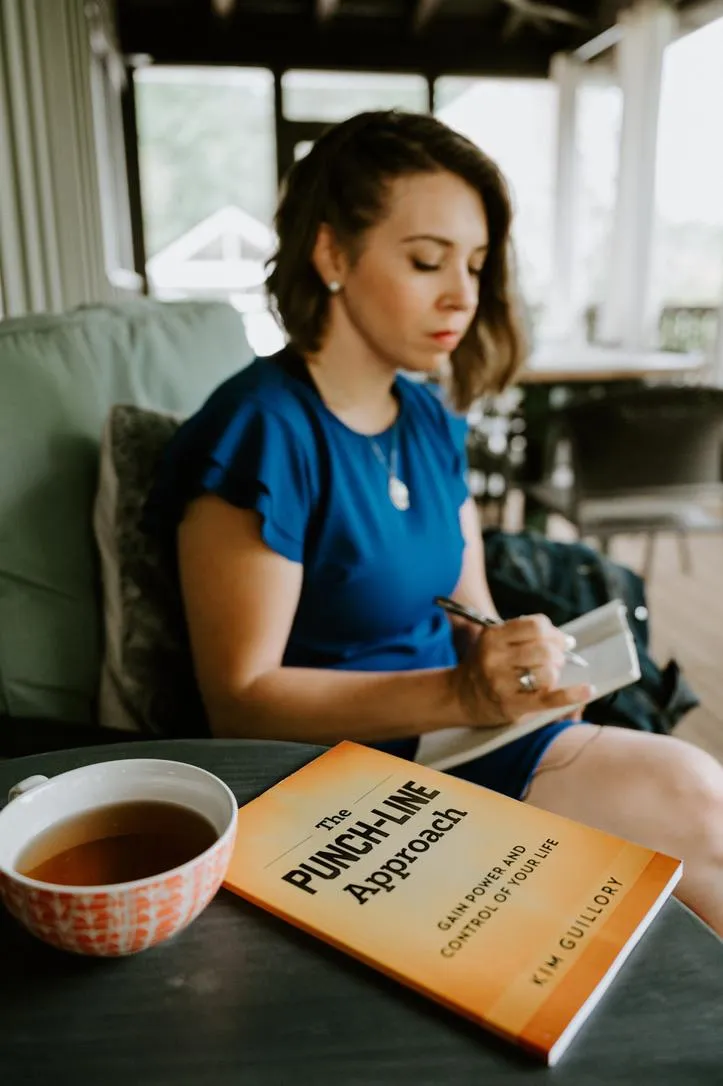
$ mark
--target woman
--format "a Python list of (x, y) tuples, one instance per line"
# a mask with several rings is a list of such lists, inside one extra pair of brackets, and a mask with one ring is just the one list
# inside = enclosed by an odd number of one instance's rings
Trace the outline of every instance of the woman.
[[(477, 394), (502, 389), (517, 372), (522, 356), (507, 273), (511, 204), (500, 172), (476, 147), (431, 117), (380, 111), (359, 115), (329, 130), (290, 172), (277, 216), (278, 248), (267, 286), (290, 339), (287, 348), (246, 368), (221, 386), (173, 439), (156, 487), (154, 502), (174, 543), (197, 677), (213, 734), (331, 743), (347, 737), (413, 758), (420, 733), (455, 725), (493, 726), (536, 710), (583, 704), (595, 694), (590, 686), (557, 687), (566, 641), (544, 616), (526, 616), (482, 632), (468, 626), (460, 656), (455, 652), (452, 627), (433, 599), (441, 594), (493, 614), (475, 509), (464, 484), (464, 425), (427, 386), (408, 378), (450, 372), (454, 408), (463, 411)], [(681, 857), (687, 864), (678, 895), (723, 934), (723, 770), (707, 753), (676, 739), (565, 720), (552, 724), (453, 771), (458, 775)]]

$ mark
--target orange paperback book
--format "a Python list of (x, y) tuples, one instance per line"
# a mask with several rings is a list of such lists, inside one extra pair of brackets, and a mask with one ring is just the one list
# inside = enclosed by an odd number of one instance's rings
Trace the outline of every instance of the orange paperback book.
[(562, 1053), (682, 875), (681, 861), (447, 775), (356, 743), (342, 742), (240, 809), (236, 844), (225, 882), (226, 887), (553, 1064)]

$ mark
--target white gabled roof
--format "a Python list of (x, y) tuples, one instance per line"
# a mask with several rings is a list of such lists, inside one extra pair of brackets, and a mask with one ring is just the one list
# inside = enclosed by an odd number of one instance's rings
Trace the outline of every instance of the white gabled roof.
[[(214, 212), (156, 254), (148, 262), (148, 272), (153, 278), (172, 268), (177, 269), (179, 264), (193, 262), (195, 257), (216, 240), (235, 234), (247, 244), (258, 252), (259, 259), (265, 259), (271, 252), (275, 236), (271, 229), (240, 207), (229, 205)], [(205, 258), (199, 257), (199, 263)]]

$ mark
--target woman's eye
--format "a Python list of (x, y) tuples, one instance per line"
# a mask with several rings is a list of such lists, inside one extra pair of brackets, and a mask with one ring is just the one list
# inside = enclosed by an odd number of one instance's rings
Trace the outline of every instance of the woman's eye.
[(440, 265), (427, 263), (416, 258), (412, 258), (412, 263), (414, 268), (419, 271), (428, 272), (437, 271), (440, 269)]
[(482, 272), (482, 265), (477, 267), (469, 267), (468, 270), (470, 275), (478, 279)]

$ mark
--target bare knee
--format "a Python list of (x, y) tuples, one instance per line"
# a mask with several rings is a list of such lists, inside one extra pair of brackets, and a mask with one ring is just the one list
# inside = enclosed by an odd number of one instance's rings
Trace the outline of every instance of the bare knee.
[(675, 744), (675, 751), (668, 763), (664, 781), (660, 781), (664, 791), (661, 800), (668, 808), (668, 816), (676, 820), (679, 838), (684, 844), (688, 859), (694, 858), (723, 864), (723, 767), (711, 756), (701, 749), (681, 740), (671, 738), (670, 742)]

